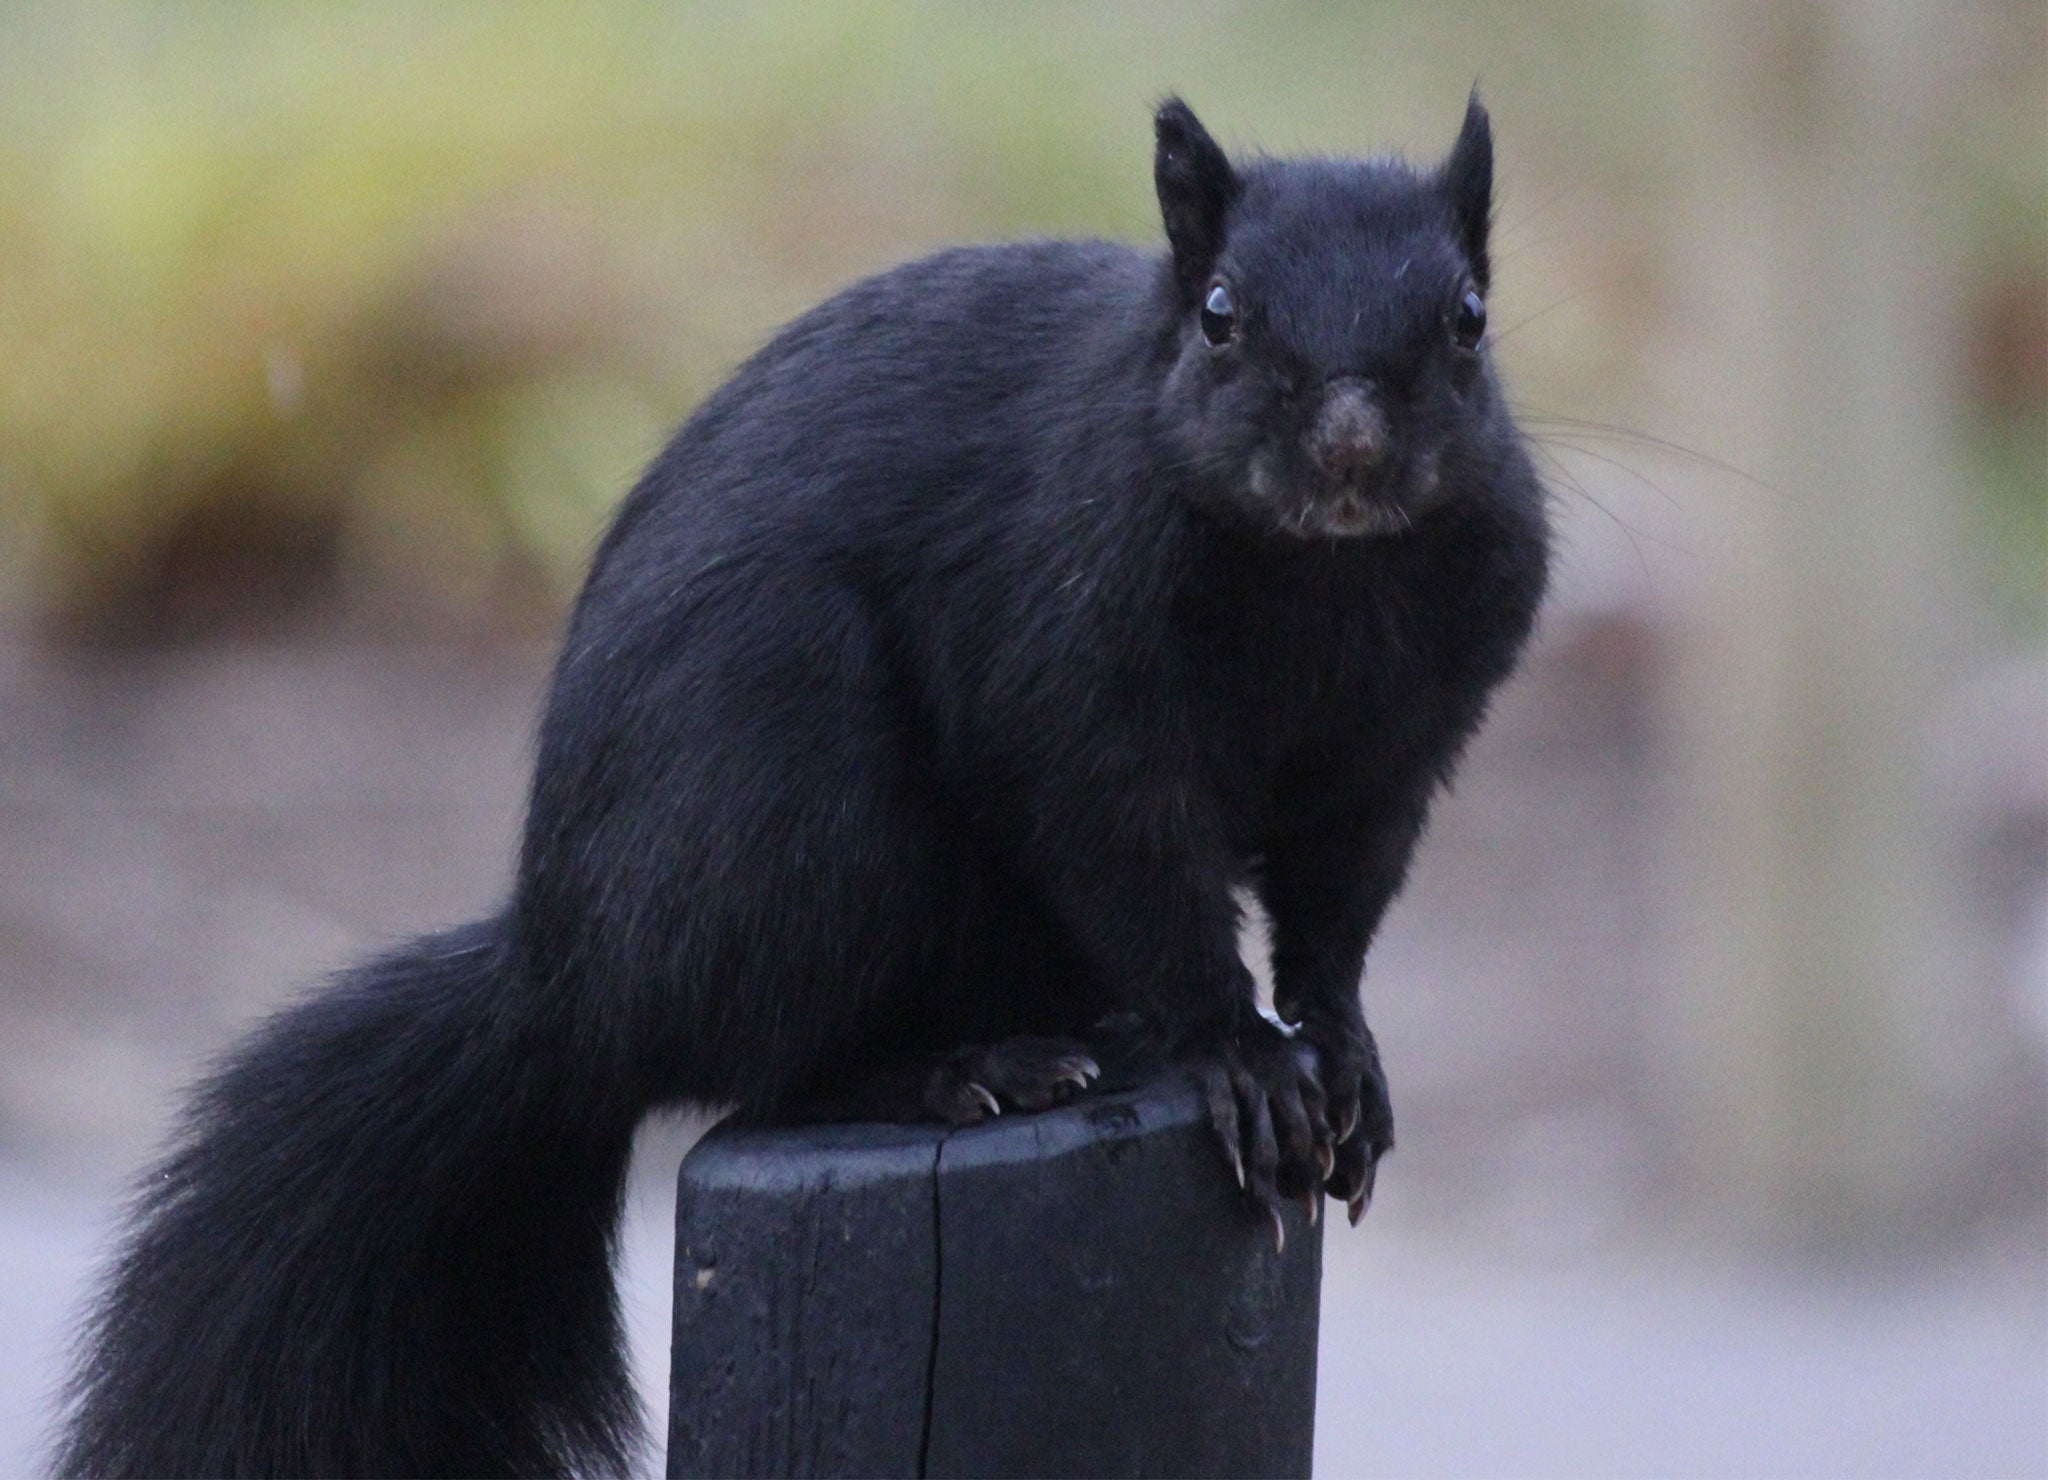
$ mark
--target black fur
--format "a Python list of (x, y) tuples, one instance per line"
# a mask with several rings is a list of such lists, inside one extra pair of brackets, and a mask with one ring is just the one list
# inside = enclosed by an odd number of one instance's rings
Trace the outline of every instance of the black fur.
[(324, 993), (270, 1021), (195, 1097), (181, 1147), (147, 1183), (74, 1386), (80, 1399), (58, 1473), (144, 1476), (548, 1474), (568, 1458), (611, 1473), (625, 1468), (637, 1417), (623, 1362), (609, 1260), (625, 1162), (637, 1114), (599, 1060), (585, 1054), (567, 1002), (509, 988), (519, 977), (503, 922), (492, 920), (430, 937), (345, 975)]
[(1489, 236), (1492, 192), (1492, 155), (1490, 121), (1475, 92), (1471, 97), (1461, 133), (1441, 172), (1442, 187), (1451, 200), (1460, 243), (1466, 254), (1474, 282), (1483, 294), (1490, 282)]
[[(1160, 109), (1156, 173), (1172, 254), (1066, 242), (951, 251), (857, 285), (790, 325), (700, 408), (624, 503), (574, 612), (544, 723), (517, 885), (504, 915), (406, 948), (271, 1021), (197, 1097), (180, 1147), (150, 1183), (83, 1348), (60, 1470), (88, 1474), (539, 1473), (620, 1469), (635, 1439), (607, 1264), (632, 1130), (649, 1106), (682, 1101), (779, 1116), (899, 1063), (1025, 1033), (1079, 1037), (1121, 1012), (1174, 1051), (1220, 1066), (1219, 1120), (1240, 1116), (1254, 1195), (1300, 1193), (1307, 1135), (1338, 1158), (1326, 1185), (1358, 1203), (1392, 1128), (1356, 989), (1367, 940), (1402, 880), (1429, 803), (1527, 635), (1545, 578), (1543, 498), (1484, 356), (1451, 342), (1460, 295), (1484, 283), (1490, 144), (1476, 100), (1452, 160), (1433, 175), (1390, 162), (1260, 161), (1235, 169), (1178, 101)], [(1278, 1000), (1322, 1058), (1303, 1095), (1284, 1091), (1236, 944), (1235, 885), (1254, 886), (1273, 915)], [(1195, 317), (1212, 279), (1230, 285), (1237, 333), (1218, 348)]]
[(1170, 98), (1159, 110), (1155, 120), (1155, 183), (1183, 307), (1198, 300), (1222, 247), (1227, 216), (1242, 187), (1228, 159), (1184, 102)]

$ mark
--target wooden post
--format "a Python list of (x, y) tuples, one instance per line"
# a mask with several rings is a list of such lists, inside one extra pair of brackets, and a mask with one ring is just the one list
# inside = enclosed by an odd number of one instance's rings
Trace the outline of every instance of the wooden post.
[(1307, 1476), (1312, 1448), (1321, 1230), (1290, 1209), (1285, 1253), (1276, 1253), (1269, 1226), (1245, 1206), (1218, 1153), (1193, 1088), (1175, 1074), (1138, 1089), (964, 1130), (861, 1126), (713, 1130), (685, 1160), (680, 1173), (668, 1475)]

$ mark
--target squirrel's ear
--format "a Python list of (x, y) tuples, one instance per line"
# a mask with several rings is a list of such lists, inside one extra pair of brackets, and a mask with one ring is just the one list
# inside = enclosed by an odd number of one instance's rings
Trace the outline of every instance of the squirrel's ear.
[(1201, 296), (1223, 245), (1226, 214), (1241, 188), (1231, 164), (1191, 110), (1178, 97), (1168, 97), (1155, 114), (1155, 185), (1183, 299), (1191, 303)]
[(1459, 136), (1437, 178), (1448, 200), (1475, 282), (1482, 292), (1487, 288), (1489, 273), (1488, 243), (1492, 189), (1492, 146), (1489, 118), (1474, 88)]

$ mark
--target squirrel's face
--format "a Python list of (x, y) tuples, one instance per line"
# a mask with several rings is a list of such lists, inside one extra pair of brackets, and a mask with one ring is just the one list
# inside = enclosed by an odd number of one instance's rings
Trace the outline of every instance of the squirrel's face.
[(1160, 411), (1198, 493), (1279, 532), (1304, 539), (1397, 535), (1465, 490), (1484, 486), (1479, 472), (1506, 421), (1493, 413), (1494, 388), (1484, 362), (1490, 150), (1485, 114), (1474, 99), (1451, 159), (1434, 175), (1419, 176), (1399, 164), (1322, 161), (1261, 162), (1239, 175), (1182, 104), (1170, 102), (1160, 111), (1157, 176), (1173, 257), (1175, 315)]

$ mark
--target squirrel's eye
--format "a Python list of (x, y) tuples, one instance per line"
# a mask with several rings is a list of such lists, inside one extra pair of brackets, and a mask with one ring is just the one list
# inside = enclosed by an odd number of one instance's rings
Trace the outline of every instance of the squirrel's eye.
[(1455, 340), (1461, 349), (1474, 350), (1483, 334), (1486, 323), (1486, 311), (1484, 301), (1476, 291), (1468, 290), (1463, 296), (1457, 309), (1454, 321)]
[(1233, 299), (1227, 287), (1218, 281), (1211, 288), (1203, 303), (1200, 314), (1200, 324), (1204, 337), (1213, 346), (1221, 346), (1231, 341), (1234, 336), (1236, 311)]

